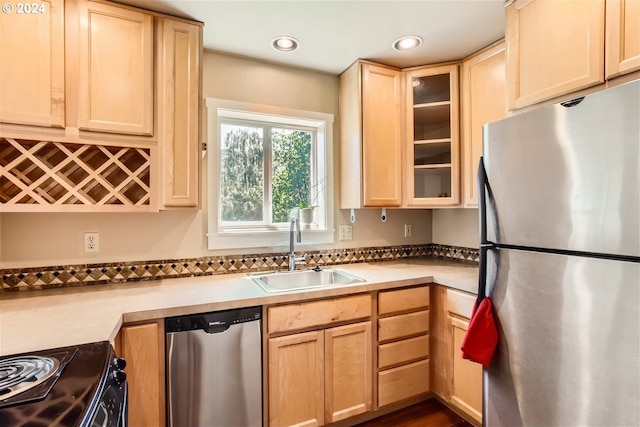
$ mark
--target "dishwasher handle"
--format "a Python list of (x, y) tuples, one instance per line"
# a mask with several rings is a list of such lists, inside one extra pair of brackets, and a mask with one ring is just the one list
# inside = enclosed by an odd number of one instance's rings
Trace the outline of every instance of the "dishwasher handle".
[(165, 329), (166, 333), (182, 332), (186, 331), (201, 330), (209, 334), (223, 333), (234, 325), (254, 321), (258, 321), (261, 319), (262, 307), (258, 306), (245, 308), (181, 316), (167, 318), (165, 322)]

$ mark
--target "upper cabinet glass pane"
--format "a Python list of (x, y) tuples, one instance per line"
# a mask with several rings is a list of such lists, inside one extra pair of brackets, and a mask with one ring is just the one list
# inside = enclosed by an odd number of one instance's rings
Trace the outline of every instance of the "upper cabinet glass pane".
[(416, 168), (414, 171), (414, 198), (442, 198), (451, 197), (451, 193), (452, 189), (451, 184), (451, 167), (445, 167), (441, 168)]
[(444, 164), (451, 163), (451, 145), (448, 143), (434, 143), (432, 144), (420, 144), (414, 145), (414, 165), (423, 165)]
[(413, 89), (413, 95), (414, 105), (438, 102), (450, 101), (450, 75), (448, 74), (443, 74), (420, 77), (414, 77), (412, 81)]
[(450, 104), (444, 104), (438, 105), (414, 108), (414, 141), (425, 140), (451, 138), (451, 131)]

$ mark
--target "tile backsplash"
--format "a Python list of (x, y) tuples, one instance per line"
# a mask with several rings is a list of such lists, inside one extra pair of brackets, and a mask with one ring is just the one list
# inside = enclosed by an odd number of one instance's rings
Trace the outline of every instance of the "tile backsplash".
[[(0, 292), (36, 290), (110, 283), (119, 283), (170, 278), (236, 273), (241, 272), (245, 273), (272, 270), (280, 270), (288, 268), (288, 253), (283, 253), (258, 254), (203, 257), (199, 258), (111, 263), (44, 267), (0, 270), (1, 275)], [(424, 257), (431, 257), (477, 263), (479, 256), (479, 249), (432, 244), (379, 247), (372, 247), (311, 251), (305, 253), (305, 267), (351, 263), (385, 261)]]

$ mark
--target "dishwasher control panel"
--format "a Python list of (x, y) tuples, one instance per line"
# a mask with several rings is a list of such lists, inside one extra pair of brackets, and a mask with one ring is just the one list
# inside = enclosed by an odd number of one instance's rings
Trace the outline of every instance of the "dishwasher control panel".
[(208, 333), (212, 333), (223, 332), (233, 325), (261, 320), (262, 312), (262, 306), (252, 307), (237, 309), (172, 317), (165, 319), (165, 326), (166, 332), (178, 332), (196, 330), (203, 330)]

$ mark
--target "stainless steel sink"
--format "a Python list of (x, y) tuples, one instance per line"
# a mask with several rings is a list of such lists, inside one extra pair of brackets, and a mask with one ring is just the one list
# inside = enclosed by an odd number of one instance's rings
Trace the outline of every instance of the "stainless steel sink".
[(321, 287), (335, 285), (344, 285), (361, 282), (365, 282), (365, 280), (340, 270), (333, 268), (325, 268), (323, 269), (289, 271), (279, 271), (249, 274), (249, 277), (261, 287), (265, 291), (270, 293)]

